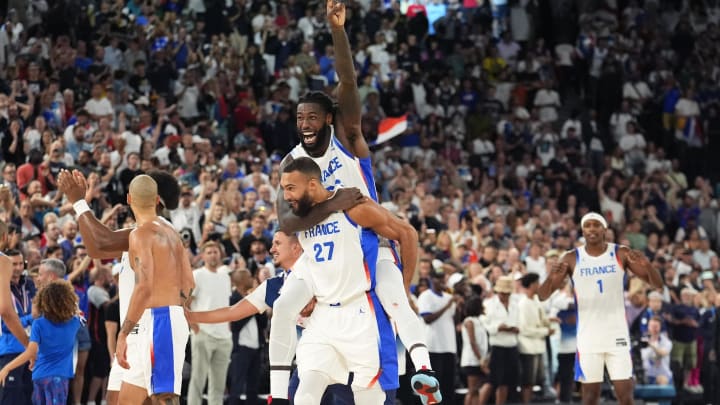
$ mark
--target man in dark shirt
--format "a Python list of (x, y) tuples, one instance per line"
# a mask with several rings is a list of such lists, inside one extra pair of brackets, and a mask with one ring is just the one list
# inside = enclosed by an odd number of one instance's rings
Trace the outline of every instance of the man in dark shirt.
[(700, 315), (698, 310), (694, 307), (693, 303), (697, 291), (690, 288), (684, 288), (681, 292), (681, 303), (674, 306), (666, 318), (671, 328), (673, 344), (671, 356), (672, 362), (676, 363), (682, 371), (684, 380), (684, 387), (692, 391), (697, 389), (690, 386), (689, 381), (692, 369), (696, 367), (697, 363), (697, 337)]

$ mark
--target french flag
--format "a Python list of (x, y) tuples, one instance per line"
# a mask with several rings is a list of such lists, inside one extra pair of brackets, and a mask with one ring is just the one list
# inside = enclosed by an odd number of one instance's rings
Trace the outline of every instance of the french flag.
[(378, 136), (374, 142), (371, 142), (371, 146), (379, 145), (405, 132), (408, 127), (407, 114), (400, 117), (388, 118), (383, 119), (379, 124), (378, 131)]

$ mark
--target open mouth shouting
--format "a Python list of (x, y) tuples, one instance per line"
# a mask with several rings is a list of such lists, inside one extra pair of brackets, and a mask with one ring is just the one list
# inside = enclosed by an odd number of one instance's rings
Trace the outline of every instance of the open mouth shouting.
[(314, 145), (317, 141), (317, 132), (315, 132), (310, 130), (306, 130), (302, 132), (302, 136), (303, 142), (306, 145), (310, 146)]

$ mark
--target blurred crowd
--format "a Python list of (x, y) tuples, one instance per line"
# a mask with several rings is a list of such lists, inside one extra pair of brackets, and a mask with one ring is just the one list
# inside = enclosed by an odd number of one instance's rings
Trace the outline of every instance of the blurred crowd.
[[(518, 324), (514, 339), (499, 338), (492, 327), (499, 291), (512, 291), (511, 303), (530, 298), (557, 256), (583, 242), (578, 219), (589, 211), (601, 212), (610, 223), (606, 239), (642, 251), (662, 273), (666, 286), (656, 292), (630, 278), (626, 286), (628, 324), (636, 341), (637, 383), (675, 384), (679, 395), (704, 396), (706, 402), (718, 403), (718, 367), (719, 333), (720, 225), (718, 214), (720, 131), (720, 3), (715, 0), (412, 0), (406, 1), (348, 0), (346, 29), (352, 46), (363, 110), (362, 130), (370, 144), (378, 137), (378, 124), (387, 117), (407, 117), (408, 127), (402, 135), (373, 147), (374, 173), (383, 205), (416, 227), (423, 247), (414, 294), (446, 291), (453, 322), (428, 324), (426, 334), (455, 335), (429, 351), (455, 354), (462, 370), (453, 374), (457, 388), (468, 387), (472, 402), (488, 377), (494, 386), (540, 386), (542, 394), (572, 400), (573, 312), (571, 285), (548, 301), (535, 324)], [(11, 0), (0, 21), (0, 219), (11, 226), (10, 255), (19, 259), (12, 285), (17, 302), (28, 304), (41, 260), (53, 257), (64, 262), (89, 322), (92, 346), (77, 374), (92, 377), (74, 384), (75, 403), (96, 377), (101, 387), (109, 366), (103, 322), (115, 291), (110, 262), (89, 259), (68, 201), (57, 189), (56, 178), (61, 169), (79, 169), (89, 180), (88, 200), (95, 215), (111, 229), (133, 226), (124, 203), (132, 177), (157, 168), (171, 172), (181, 184), (180, 204), (169, 216), (182, 236), (195, 267), (204, 267), (202, 245), (211, 240), (221, 244), (221, 257), (231, 270), (248, 268), (256, 284), (276, 274), (269, 251), (277, 221), (275, 209), (281, 158), (299, 141), (293, 112), (298, 98), (310, 89), (332, 93), (337, 82), (332, 40), (327, 27), (324, 1), (180, 0)], [(488, 350), (516, 346), (520, 353), (544, 354), (544, 372), (529, 380), (496, 380)], [(0, 357), (15, 351), (4, 329), (0, 341)], [(538, 326), (547, 332), (528, 341), (524, 331)], [(91, 287), (103, 289), (108, 294), (88, 294)], [(30, 314), (29, 305), (21, 305), (20, 316)], [(254, 322), (263, 337), (266, 322)], [(402, 403), (414, 401), (400, 392)]]

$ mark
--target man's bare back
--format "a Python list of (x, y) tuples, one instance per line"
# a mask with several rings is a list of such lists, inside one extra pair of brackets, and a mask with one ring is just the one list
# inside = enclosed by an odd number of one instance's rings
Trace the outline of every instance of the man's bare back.
[(139, 226), (130, 233), (130, 251), (131, 265), (135, 273), (136, 281), (143, 276), (147, 278), (151, 287), (147, 307), (152, 308), (166, 306), (182, 306), (191, 294), (194, 284), (191, 266), (184, 249), (182, 241), (176, 230), (159, 218)]

